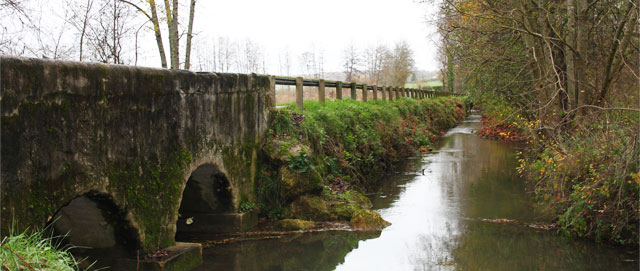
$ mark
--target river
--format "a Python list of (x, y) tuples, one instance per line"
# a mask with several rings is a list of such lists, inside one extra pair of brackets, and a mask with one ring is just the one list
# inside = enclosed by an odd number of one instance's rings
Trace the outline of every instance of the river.
[(409, 159), (399, 166), (397, 172), (389, 173), (382, 181), (378, 191), (369, 195), (376, 209), (391, 225), (380, 232), (372, 233), (336, 231), (287, 235), (272, 239), (240, 242), (212, 246), (204, 249), (204, 263), (198, 270), (455, 270), (639, 270), (637, 251), (632, 252), (589, 241), (571, 238), (555, 232), (528, 227), (528, 223), (543, 223), (548, 222), (526, 193), (524, 181), (515, 173), (517, 145), (483, 139), (473, 134), (473, 130), (480, 128), (479, 115), (471, 115), (469, 119), (447, 133), (436, 145), (433, 153)]

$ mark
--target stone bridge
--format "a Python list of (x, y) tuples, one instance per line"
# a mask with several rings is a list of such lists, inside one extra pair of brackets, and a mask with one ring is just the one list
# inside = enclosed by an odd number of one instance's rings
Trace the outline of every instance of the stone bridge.
[(77, 225), (96, 228), (92, 221), (93, 214), (86, 212), (87, 206), (97, 207), (102, 215), (109, 218), (109, 228), (117, 237), (115, 241), (100, 240), (94, 233), (82, 238), (98, 238), (94, 243), (109, 245), (112, 241), (131, 249), (147, 252), (175, 245), (175, 236), (178, 222), (185, 213), (238, 213), (240, 202), (254, 200), (253, 190), (261, 138), (265, 135), (270, 110), (273, 106), (273, 81), (268, 76), (206, 73), (137, 67), (10, 57), (0, 57), (1, 122), (1, 232), (5, 237), (13, 226), (14, 231), (44, 227), (61, 214), (61, 207), (69, 207), (67, 216), (75, 220), (88, 220)]

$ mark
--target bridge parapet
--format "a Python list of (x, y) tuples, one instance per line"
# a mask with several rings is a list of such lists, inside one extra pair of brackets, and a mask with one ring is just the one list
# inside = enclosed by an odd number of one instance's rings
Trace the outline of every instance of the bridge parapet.
[(180, 203), (187, 180), (195, 169), (204, 164), (214, 164), (229, 180), (233, 208), (237, 210), (240, 198), (252, 199), (256, 160), (259, 144), (267, 129), (269, 113), (273, 103), (273, 79), (267, 76), (253, 75), (204, 73), (103, 64), (9, 57), (0, 57), (1, 122), (2, 236), (7, 235), (13, 222), (17, 231), (27, 227), (40, 228), (50, 222), (56, 211), (78, 196), (88, 195), (110, 200), (116, 207), (124, 228), (134, 233), (136, 248), (148, 251), (173, 245)]

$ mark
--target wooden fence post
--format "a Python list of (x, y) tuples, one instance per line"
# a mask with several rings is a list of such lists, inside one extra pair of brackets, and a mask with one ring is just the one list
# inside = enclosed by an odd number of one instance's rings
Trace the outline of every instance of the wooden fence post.
[(377, 100), (378, 98), (378, 94), (377, 96), (378, 89), (377, 85), (374, 85), (373, 88), (373, 100)]
[(296, 104), (298, 108), (302, 111), (303, 111), (303, 78), (301, 77), (296, 77)]
[(270, 85), (270, 89), (271, 103), (272, 108), (275, 108), (276, 104), (276, 91), (275, 76), (269, 76)]
[(386, 98), (387, 96), (385, 92), (387, 91), (387, 87), (386, 86), (382, 86), (381, 89), (381, 94), (382, 100), (386, 100), (388, 98)]
[(343, 82), (339, 81), (337, 82), (336, 83), (336, 99), (341, 100), (342, 98), (342, 83)]
[(363, 84), (362, 87), (362, 92), (363, 100), (365, 103), (368, 99), (368, 88), (367, 84)]
[(351, 82), (351, 99), (355, 101), (356, 99), (357, 101), (357, 94), (356, 90), (357, 84), (355, 82)]
[(319, 97), (319, 101), (323, 103), (325, 102), (325, 80), (323, 79), (319, 79), (318, 92)]

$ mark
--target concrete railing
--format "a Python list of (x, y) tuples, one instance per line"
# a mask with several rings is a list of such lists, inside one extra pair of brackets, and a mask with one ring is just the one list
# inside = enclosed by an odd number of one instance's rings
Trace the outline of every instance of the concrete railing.
[[(274, 95), (274, 103), (276, 98), (276, 85), (292, 86), (296, 86), (296, 104), (299, 109), (303, 110), (304, 94), (304, 86), (317, 87), (318, 95), (318, 100), (325, 103), (325, 88), (335, 88), (336, 92), (335, 99), (343, 99), (343, 89), (350, 89), (350, 99), (357, 100), (357, 90), (362, 90), (362, 101), (382, 99), (383, 100), (390, 100), (397, 99), (401, 97), (408, 97), (416, 99), (422, 99), (446, 96), (462, 96), (461, 94), (449, 92), (399, 87), (381, 86), (362, 84), (358, 84), (354, 82), (330, 81), (322, 79), (305, 79), (301, 77), (282, 77), (272, 76)], [(369, 97), (369, 90), (373, 91), (371, 97)]]

